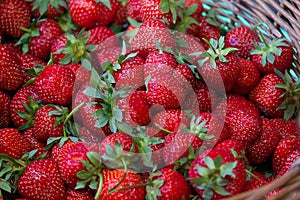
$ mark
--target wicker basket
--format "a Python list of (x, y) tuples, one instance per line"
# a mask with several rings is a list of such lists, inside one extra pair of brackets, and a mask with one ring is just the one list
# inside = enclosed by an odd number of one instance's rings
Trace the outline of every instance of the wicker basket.
[[(215, 9), (219, 20), (229, 28), (233, 28), (240, 25), (244, 25), (253, 26), (259, 23), (265, 24), (259, 27), (261, 32), (264, 33), (266, 38), (268, 39), (284, 37), (293, 45), (295, 51), (294, 62), (295, 67), (293, 71), (300, 77), (300, 0), (202, 0), (203, 3), (210, 8)], [(285, 175), (275, 180), (271, 183), (263, 187), (261, 187), (253, 191), (245, 192), (233, 197), (226, 199), (229, 200), (256, 200), (265, 199), (265, 196), (275, 189), (281, 188), (282, 190), (270, 199), (284, 199), (289, 200), (300, 199), (300, 159), (294, 163), (294, 167)], [(297, 117), (299, 122), (300, 117)]]

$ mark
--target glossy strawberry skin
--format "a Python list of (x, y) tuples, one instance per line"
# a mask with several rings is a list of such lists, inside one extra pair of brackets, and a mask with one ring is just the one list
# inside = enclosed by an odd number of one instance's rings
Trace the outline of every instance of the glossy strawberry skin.
[(271, 121), (272, 120), (266, 119), (268, 118), (264, 118), (262, 119), (261, 128), (261, 132), (259, 136), (256, 141), (252, 144), (248, 150), (247, 154), (248, 156), (247, 157), (251, 163), (257, 164), (261, 164), (267, 161), (267, 160), (274, 152), (280, 140), (280, 136), (278, 132)]
[(85, 168), (82, 163), (81, 161), (86, 160), (88, 160), (87, 154), (88, 150), (84, 143), (80, 142), (75, 142), (73, 143), (65, 144), (60, 151), (59, 155), (58, 156), (58, 162), (57, 160), (59, 172), (62, 178), (67, 185), (71, 188), (75, 188), (77, 181), (79, 181), (79, 177), (78, 179), (77, 174), (79, 171), (85, 170)]
[[(48, 17), (46, 18), (53, 19), (59, 17), (65, 12), (65, 8), (63, 6), (59, 5), (57, 9), (54, 7), (49, 3), (48, 4), (48, 8), (45, 13), (44, 15)], [(41, 17), (40, 15), (39, 8), (38, 8), (34, 10), (33, 10), (32, 14), (37, 18)], [(31, 6), (33, 6), (32, 4)]]
[(10, 123), (11, 119), (10, 118), (10, 108), (11, 96), (6, 93), (2, 91), (0, 91), (0, 123), (0, 128), (3, 127), (7, 127)]
[[(107, 27), (103, 26), (97, 26), (99, 27), (95, 27), (88, 30), (89, 34), (89, 38), (87, 43), (90, 44), (100, 45), (102, 42), (111, 37), (115, 35), (114, 32)], [(116, 39), (112, 45), (118, 46), (118, 40)]]
[(18, 28), (21, 27), (29, 28), (30, 25), (31, 15), (30, 7), (28, 3), (22, 0), (5, 0), (0, 2), (0, 26), (2, 31), (8, 35), (9, 35), (15, 38), (20, 38), (23, 33), (24, 32)]
[(110, 0), (111, 9), (108, 8), (101, 2), (98, 3), (99, 16), (98, 16), (96, 24), (98, 26), (107, 26), (113, 21), (118, 9), (120, 9), (119, 6), (119, 2), (116, 0)]
[(1, 154), (5, 154), (12, 157), (13, 158), (17, 159), (21, 157), (24, 153), (29, 152), (31, 151), (31, 147), (30, 143), (26, 139), (17, 129), (11, 128), (3, 128), (1, 129), (0, 130), (0, 147), (1, 145), (0, 152)]
[(273, 118), (275, 119), (271, 119), (271, 121), (274, 127), (275, 127), (279, 134), (281, 139), (292, 136), (296, 137), (300, 137), (300, 127), (296, 120), (295, 119), (291, 119), (287, 121), (281, 118)]
[(71, 103), (72, 97), (73, 88), (75, 79), (75, 76), (73, 72), (70, 68), (58, 65), (52, 65), (47, 67), (41, 72), (34, 83), (35, 89), (38, 95), (44, 103), (60, 105), (67, 105)]
[(227, 47), (231, 47), (239, 49), (236, 53), (240, 56), (239, 57), (246, 59), (250, 57), (250, 51), (254, 49), (254, 44), (260, 41), (260, 40), (256, 32), (253, 31), (253, 30), (246, 26), (241, 26), (234, 29), (233, 29), (226, 34), (225, 41), (225, 46)]
[(90, 190), (75, 190), (68, 188), (66, 198), (66, 200), (92, 200), (94, 199), (93, 194)]
[(288, 156), (299, 147), (300, 143), (300, 138), (292, 137), (288, 137), (286, 138), (281, 140), (277, 146), (274, 153), (272, 161), (272, 166), (275, 173), (278, 174), (283, 167), (285, 163)]
[(24, 77), (23, 84), (27, 83), (30, 79), (35, 77), (34, 75), (30, 75), (25, 71), (34, 68), (38, 68), (40, 67), (35, 64), (39, 64), (43, 66), (46, 66), (46, 63), (40, 59), (35, 56), (34, 56), (30, 54), (24, 54), (19, 57), (20, 59), (20, 69), (22, 70), (23, 76)]
[(45, 61), (48, 61), (50, 54), (51, 50), (51, 46), (54, 40), (56, 39), (63, 33), (58, 23), (55, 21), (51, 19), (47, 19), (47, 20), (41, 22), (37, 24), (36, 28), (39, 30), (39, 36), (34, 37), (30, 39), (29, 46), (29, 53)]
[(59, 64), (60, 60), (66, 56), (66, 54), (64, 53), (57, 53), (57, 51), (61, 49), (66, 47), (66, 43), (68, 40), (65, 34), (60, 35), (56, 40), (55, 40), (51, 46), (51, 53), (53, 56), (54, 63)]
[(38, 109), (35, 115), (34, 124), (33, 128), (34, 136), (38, 140), (46, 142), (50, 137), (59, 137), (63, 136), (63, 125), (62, 123), (56, 124), (55, 120), (57, 116), (53, 115), (49, 116), (49, 112), (54, 111), (57, 109), (47, 106), (42, 106), (42, 107)]
[(0, 68), (0, 89), (10, 91), (16, 90), (21, 87), (21, 86), (23, 82), (23, 76), (22, 72), (20, 68), (20, 64), (19, 60), (12, 50), (6, 46), (1, 44), (0, 45), (0, 55), (1, 59)]
[(285, 162), (279, 173), (278, 173), (276, 177), (280, 177), (287, 173), (291, 168), (294, 162), (300, 157), (300, 153), (299, 148), (294, 151), (287, 157)]
[(213, 38), (216, 40), (218, 40), (219, 39), (221, 35), (218, 27), (212, 25), (207, 22), (207, 18), (205, 17), (200, 17), (199, 21), (198, 19), (199, 25), (199, 32), (198, 37), (199, 37), (204, 48), (206, 49), (210, 48), (208, 47), (210, 46), (203, 41), (203, 38), (209, 41)]
[(142, 4), (142, 0), (128, 0), (126, 4), (126, 16), (129, 17), (130, 17), (134, 19), (137, 21), (142, 21), (142, 15), (141, 17), (140, 11)]
[(284, 93), (284, 89), (276, 88), (274, 87), (278, 84), (283, 84), (283, 81), (278, 75), (274, 74), (269, 74), (262, 77), (262, 78), (256, 87), (250, 91), (249, 95), (249, 99), (253, 101), (257, 106), (260, 110), (262, 112), (268, 116), (273, 118), (282, 117), (283, 117), (283, 110), (277, 110), (278, 107), (282, 104), (283, 100), (284, 99), (280, 96)]
[(24, 172), (21, 177), (18, 181), (18, 189), (22, 196), (31, 199), (50, 200), (65, 199), (66, 195), (66, 189), (62, 180), (59, 174), (58, 168), (56, 163), (52, 160), (39, 160), (29, 163), (26, 167)]
[[(124, 170), (120, 169), (115, 169), (111, 170), (109, 169), (105, 169), (102, 171), (103, 181), (103, 187), (100, 196), (98, 200), (116, 200), (120, 199), (129, 200), (144, 200), (145, 196), (145, 187), (141, 186), (139, 186), (124, 190), (122, 190), (112, 193), (108, 194), (108, 190), (113, 188), (116, 184), (118, 184), (124, 174)], [(139, 175), (132, 171), (128, 171), (122, 183), (120, 184), (118, 188), (120, 188), (128, 186), (133, 186), (142, 183), (142, 179)]]
[(45, 154), (49, 155), (48, 153), (49, 151), (45, 149), (46, 147), (46, 143), (44, 142), (39, 141), (34, 137), (33, 128), (30, 128), (26, 129), (23, 133), (24, 137), (29, 141), (32, 149), (37, 150), (36, 155), (35, 153), (35, 157), (37, 157), (45, 153)]

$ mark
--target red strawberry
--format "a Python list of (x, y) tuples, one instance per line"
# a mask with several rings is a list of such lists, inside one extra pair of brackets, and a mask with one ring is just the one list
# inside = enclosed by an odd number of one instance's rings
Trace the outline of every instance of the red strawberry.
[(11, 119), (10, 118), (10, 106), (11, 98), (7, 93), (0, 91), (0, 123), (0, 128), (3, 127), (7, 127), (10, 123)]
[(34, 137), (33, 128), (29, 128), (25, 130), (23, 134), (26, 139), (30, 142), (31, 148), (32, 149), (37, 150), (36, 154), (34, 155), (37, 157), (45, 153), (49, 153), (47, 152), (49, 151), (45, 150), (46, 144), (40, 141), (39, 141)]
[(38, 76), (34, 84), (35, 89), (37, 93), (40, 98), (44, 103), (60, 105), (67, 105), (71, 103), (73, 87), (74, 86), (75, 76), (73, 72), (70, 68), (58, 65), (52, 65), (47, 67), (38, 75)]
[(65, 34), (60, 35), (55, 41), (53, 41), (51, 48), (51, 53), (53, 56), (54, 63), (58, 63), (57, 64), (67, 55), (64, 53), (56, 53), (61, 49), (62, 49), (66, 47), (66, 43), (68, 40)]
[(285, 163), (288, 156), (299, 147), (300, 142), (300, 138), (292, 137), (288, 137), (283, 139), (282, 139), (277, 146), (274, 153), (272, 162), (272, 166), (275, 173), (278, 174), (283, 167)]
[(232, 149), (238, 153), (238, 154), (242, 154), (244, 150), (244, 145), (240, 142), (238, 140), (232, 139), (227, 139), (222, 142), (216, 145), (215, 148), (216, 150), (217, 148), (230, 150)]
[(281, 118), (274, 118), (276, 119), (271, 119), (271, 121), (273, 125), (279, 134), (282, 140), (282, 138), (284, 138), (292, 136), (299, 137), (300, 137), (300, 128), (298, 123), (293, 119), (287, 120), (287, 121)]
[(213, 149), (210, 151), (206, 151), (201, 154), (194, 160), (189, 171), (189, 178), (198, 194), (203, 198), (208, 199), (220, 199), (230, 195), (234, 195), (242, 192), (245, 186), (246, 182), (246, 175), (245, 166), (241, 161), (234, 158), (232, 154), (229, 150), (221, 149)]
[(142, 180), (140, 176), (136, 173), (132, 171), (128, 171), (124, 179), (116, 189), (131, 186), (130, 188), (109, 193), (110, 188), (111, 189), (120, 182), (124, 174), (124, 170), (120, 169), (116, 169), (112, 170), (108, 169), (104, 169), (102, 172), (103, 180), (103, 186), (99, 199), (104, 200), (115, 200), (120, 199), (129, 200), (144, 200), (145, 196), (145, 187), (143, 186), (136, 186), (134, 185), (142, 184)]
[(68, 5), (69, 11), (73, 21), (78, 25), (83, 28), (89, 28), (93, 26), (94, 26), (97, 21), (99, 16), (100, 16), (100, 11), (98, 8), (98, 4), (93, 0), (70, 0), (69, 2), (68, 0)]
[(238, 48), (237, 55), (238, 53), (239, 57), (246, 59), (250, 57), (250, 51), (254, 49), (254, 45), (260, 41), (260, 40), (256, 32), (250, 28), (246, 26), (241, 26), (231, 30), (226, 34), (225, 39), (225, 46), (227, 47), (231, 47)]
[(110, 0), (110, 8), (109, 6), (104, 4), (101, 2), (98, 3), (99, 14), (96, 25), (99, 26), (106, 26), (110, 24), (113, 21), (118, 9), (120, 9), (119, 6), (120, 5), (118, 1), (116, 0)]
[(247, 180), (246, 185), (244, 191), (247, 191), (254, 190), (263, 186), (269, 183), (267, 180), (261, 179), (260, 178), (258, 179), (251, 177), (251, 179), (249, 180)]
[(2, 0), (0, 4), (0, 26), (2, 31), (6, 34), (15, 38), (20, 38), (23, 33), (23, 32), (20, 28), (20, 27), (29, 28), (31, 19), (30, 8), (29, 4), (22, 0)]
[(35, 116), (33, 129), (34, 135), (35, 138), (41, 141), (46, 141), (51, 137), (58, 137), (63, 136), (63, 123), (57, 120), (59, 116), (54, 114), (51, 114), (51, 112), (59, 112), (55, 107), (51, 107), (46, 105), (47, 106), (43, 106), (37, 110)]
[(232, 90), (234, 92), (244, 95), (248, 94), (259, 82), (261, 77), (260, 78), (260, 74), (255, 65), (252, 61), (241, 58), (240, 60), (241, 70), (238, 78)]
[(142, 5), (142, 0), (128, 0), (126, 4), (126, 16), (134, 19), (137, 21), (142, 21), (142, 17), (140, 13), (140, 12)]
[(18, 190), (22, 196), (30, 199), (53, 200), (61, 199), (65, 199), (66, 195), (66, 190), (63, 182), (60, 176), (56, 162), (52, 160), (39, 160), (31, 162), (27, 165), (24, 172), (18, 181)]
[[(94, 28), (93, 28), (89, 30), (88, 31), (90, 35), (87, 43), (90, 44), (100, 45), (102, 42), (109, 38), (110, 38), (115, 35), (114, 32), (107, 27), (103, 26), (99, 26)], [(111, 38), (110, 42), (111, 41), (115, 42), (110, 45), (114, 46), (112, 45), (116, 46), (118, 45), (118, 41), (116, 37), (113, 41)]]
[[(0, 44), (0, 55), (1, 59), (0, 68), (0, 89), (5, 90), (11, 91), (16, 90), (22, 85), (23, 81), (23, 76), (22, 72), (20, 68), (20, 63), (18, 58), (10, 48), (4, 45)], [(1, 6), (3, 3), (0, 4)]]
[(33, 0), (29, 0), (28, 2), (32, 2), (32, 9), (34, 17), (39, 18), (44, 15), (48, 18), (53, 19), (59, 17), (65, 12), (65, 8), (67, 7), (66, 1), (64, 0), (60, 0), (53, 2), (49, 0), (46, 0), (46, 2), (41, 2)]
[(94, 200), (93, 195), (93, 193), (89, 190), (75, 190), (68, 188), (66, 198), (66, 200)]
[(262, 118), (261, 128), (261, 132), (259, 136), (256, 141), (252, 144), (248, 150), (247, 155), (247, 157), (251, 163), (256, 164), (261, 164), (265, 162), (274, 152), (280, 140), (280, 138), (279, 134), (277, 130), (273, 125), (272, 121), (266, 118)]
[(203, 15), (202, 14), (202, 13), (204, 10), (203, 6), (201, 1), (195, 0), (184, 0), (184, 1), (186, 8), (188, 8), (193, 5), (197, 4), (197, 8), (195, 12), (193, 14), (194, 17), (197, 18)]
[[(37, 94), (36, 93), (33, 85), (29, 85), (22, 88), (16, 92), (11, 101), (10, 106), (10, 115), (13, 123), (16, 127), (20, 127), (26, 125), (32, 126), (33, 124), (33, 120), (36, 110), (40, 107), (35, 103), (40, 100)], [(24, 107), (24, 104), (27, 104), (29, 107), (31, 103), (31, 106), (32, 110), (29, 110)], [(27, 113), (28, 116), (23, 116), (25, 117), (18, 115), (21, 113)]]
[[(199, 61), (198, 71), (199, 71), (201, 75), (205, 77), (206, 84), (212, 89), (220, 91), (224, 90), (223, 85), (224, 85), (226, 91), (230, 91), (232, 89), (236, 82), (240, 73), (240, 66), (239, 59), (235, 53), (233, 53), (236, 49), (228, 48), (224, 49), (224, 38), (223, 36), (219, 38), (219, 42), (213, 39), (209, 43), (213, 42), (208, 50), (199, 54), (200, 56), (204, 56)], [(221, 53), (215, 53), (219, 51)]]
[(67, 185), (71, 188), (75, 188), (77, 181), (79, 181), (79, 178), (77, 177), (77, 173), (85, 169), (82, 162), (80, 161), (88, 160), (87, 154), (88, 150), (84, 143), (80, 142), (75, 142), (67, 144), (66, 144), (62, 147), (58, 156), (58, 162), (57, 160), (59, 172), (62, 178)]
[(297, 160), (300, 158), (300, 153), (299, 148), (298, 148), (289, 155), (288, 156), (286, 159), (284, 164), (280, 171), (277, 175), (277, 177), (283, 176), (285, 174), (290, 170), (292, 166), (295, 162)]
[(211, 25), (213, 24), (208, 23), (208, 18), (206, 17), (200, 17), (198, 21), (199, 23), (199, 32), (198, 36), (201, 40), (203, 46), (206, 49), (210, 48), (209, 47), (209, 45), (202, 41), (202, 39), (205, 39), (209, 41), (213, 38), (213, 39), (217, 40), (219, 39), (221, 35), (219, 29), (219, 27), (217, 26)]
[(121, 25), (127, 22), (126, 19), (127, 21), (126, 17), (127, 19), (126, 13), (125, 2), (116, 1), (117, 6), (114, 18), (113, 17), (112, 24), (114, 24)]
[(31, 147), (30, 143), (26, 139), (17, 129), (11, 128), (3, 128), (1, 129), (0, 130), (0, 152), (1, 154), (5, 154), (12, 157), (17, 159), (24, 155), (23, 154), (32, 150)]
[(283, 84), (283, 81), (278, 75), (274, 74), (269, 74), (262, 77), (262, 78), (256, 87), (250, 91), (249, 96), (250, 100), (252, 100), (263, 113), (270, 117), (283, 117), (283, 110), (278, 110), (278, 107), (283, 103), (283, 99), (282, 95), (284, 94), (284, 90), (279, 88), (274, 87), (278, 84)]
[(35, 78), (34, 77), (33, 75), (29, 75), (26, 71), (27, 70), (35, 68), (39, 69), (41, 67), (36, 66), (36, 64), (43, 65), (41, 66), (46, 66), (46, 63), (40, 59), (35, 56), (34, 56), (30, 54), (24, 54), (19, 57), (20, 59), (20, 68), (23, 72), (23, 78), (24, 76), (23, 84), (27, 83), (31, 78)]
[(273, 40), (270, 42), (263, 41), (263, 43), (259, 44), (257, 48), (251, 52), (252, 56), (251, 60), (257, 65), (259, 71), (263, 74), (267, 74), (274, 73), (275, 68), (276, 69), (283, 73), (292, 67), (293, 58), (294, 52), (292, 46), (284, 39), (278, 39), (280, 38)]

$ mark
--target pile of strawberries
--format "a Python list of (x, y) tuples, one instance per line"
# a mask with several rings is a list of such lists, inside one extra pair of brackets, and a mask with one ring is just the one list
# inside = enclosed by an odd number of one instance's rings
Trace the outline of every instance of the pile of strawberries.
[[(293, 47), (287, 40), (280, 38), (269, 40), (257, 30), (242, 25), (230, 30), (219, 20), (213, 9), (204, 9), (204, 2), (198, 0), (1, 0), (0, 8), (0, 199), (37, 200), (109, 200), (118, 199), (145, 200), (222, 199), (263, 186), (288, 172), (292, 165), (300, 156), (300, 127), (295, 119), (300, 107), (299, 101), (300, 95), (299, 82), (295, 72)], [(266, 196), (268, 198), (280, 192), (279, 188)]]

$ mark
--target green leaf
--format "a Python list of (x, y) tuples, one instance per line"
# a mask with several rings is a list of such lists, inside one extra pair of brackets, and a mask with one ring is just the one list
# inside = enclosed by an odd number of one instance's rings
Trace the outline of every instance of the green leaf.
[(81, 180), (77, 182), (76, 185), (75, 190), (80, 189), (81, 189), (85, 188), (87, 184), (89, 181), (90, 180)]
[(204, 190), (203, 194), (204, 200), (210, 200), (213, 196), (213, 190), (211, 188), (207, 188), (207, 186)]
[(209, 167), (208, 168), (213, 170), (216, 169), (215, 163), (214, 163), (213, 159), (208, 156), (205, 156), (204, 159), (205, 164)]
[(91, 173), (86, 171), (81, 171), (77, 173), (77, 177), (80, 179), (86, 180), (87, 179), (91, 177)]
[(98, 182), (96, 180), (92, 180), (89, 185), (89, 188), (93, 190), (96, 190), (98, 186)]
[(195, 13), (198, 7), (198, 4), (197, 3), (192, 5), (187, 9), (186, 14), (187, 15), (189, 16)]
[(208, 177), (210, 173), (208, 169), (205, 167), (197, 165), (196, 167), (198, 174), (204, 177)]
[(0, 189), (5, 191), (9, 193), (11, 193), (11, 188), (9, 182), (5, 181), (4, 181), (0, 179)]
[(220, 167), (220, 173), (221, 177), (225, 178), (227, 175), (234, 176), (235, 176), (233, 172), (234, 169), (237, 165), (237, 161), (233, 162), (229, 162), (224, 164)]
[(214, 160), (214, 163), (217, 168), (219, 168), (222, 164), (222, 160), (223, 160), (221, 156), (217, 156)]
[(89, 159), (94, 166), (100, 166), (101, 162), (101, 157), (98, 153), (94, 152), (88, 152), (87, 155)]
[(108, 8), (110, 9), (108, 10), (112, 10), (110, 2), (110, 0), (96, 0), (97, 2), (101, 2), (102, 3)]
[(219, 186), (215, 186), (214, 189), (215, 192), (223, 196), (227, 196), (231, 195), (231, 193), (227, 191), (224, 187)]

